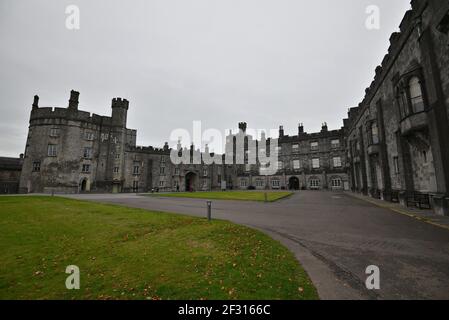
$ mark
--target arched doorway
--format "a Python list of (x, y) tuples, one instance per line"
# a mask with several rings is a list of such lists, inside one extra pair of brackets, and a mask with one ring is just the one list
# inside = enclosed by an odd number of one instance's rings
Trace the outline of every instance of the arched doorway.
[(190, 172), (186, 174), (185, 181), (185, 190), (189, 192), (193, 192), (196, 191), (196, 184), (197, 176), (194, 172)]
[(299, 190), (300, 188), (300, 183), (298, 178), (296, 177), (291, 177), (289, 180), (289, 189), (292, 190)]
[(90, 191), (90, 187), (89, 182), (87, 178), (85, 178), (81, 181), (80, 186), (80, 192), (85, 192)]

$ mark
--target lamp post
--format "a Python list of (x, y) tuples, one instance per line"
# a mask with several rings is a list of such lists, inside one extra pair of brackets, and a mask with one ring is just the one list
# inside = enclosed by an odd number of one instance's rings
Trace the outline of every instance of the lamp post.
[(208, 221), (211, 221), (212, 219), (211, 215), (211, 211), (212, 201), (208, 201), (206, 202), (207, 204), (207, 217)]

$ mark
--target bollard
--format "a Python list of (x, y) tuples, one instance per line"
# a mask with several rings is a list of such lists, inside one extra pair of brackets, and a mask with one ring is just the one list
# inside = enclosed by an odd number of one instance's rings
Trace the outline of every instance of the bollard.
[(212, 201), (207, 201), (207, 215), (208, 221), (211, 221), (212, 217), (211, 219), (211, 209)]

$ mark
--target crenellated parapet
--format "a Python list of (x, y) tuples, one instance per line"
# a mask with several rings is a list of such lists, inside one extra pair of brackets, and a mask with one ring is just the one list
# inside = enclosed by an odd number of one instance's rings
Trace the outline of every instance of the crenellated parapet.
[(165, 148), (156, 148), (152, 146), (146, 146), (148, 147), (142, 146), (137, 146), (133, 147), (128, 147), (127, 150), (129, 152), (133, 152), (150, 154), (163, 155), (170, 155), (171, 151), (171, 149), (169, 148), (163, 147)]
[(363, 99), (357, 108), (352, 108), (348, 114), (349, 117), (347, 122), (349, 126), (357, 122), (358, 118), (364, 113), (361, 111), (369, 107), (377, 93), (380, 87), (384, 84), (385, 80), (389, 74), (402, 50), (406, 42), (409, 41), (410, 35), (415, 31), (419, 33), (422, 31), (421, 18), (422, 13), (427, 4), (427, 1), (419, 0), (413, 0), (411, 3), (412, 9), (406, 12), (399, 26), (400, 31), (392, 33), (389, 40), (390, 44), (388, 52), (384, 57), (381, 64), (376, 67), (374, 79), (371, 83), (370, 86), (365, 89), (365, 94)]

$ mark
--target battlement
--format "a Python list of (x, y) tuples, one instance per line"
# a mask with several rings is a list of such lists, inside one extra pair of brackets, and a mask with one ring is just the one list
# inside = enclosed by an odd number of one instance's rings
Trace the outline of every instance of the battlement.
[(390, 37), (390, 45), (388, 49), (388, 52), (384, 57), (381, 64), (375, 69), (375, 76), (369, 87), (365, 89), (365, 95), (357, 110), (351, 110), (349, 117), (349, 126), (356, 122), (355, 120), (362, 114), (361, 109), (368, 107), (382, 84), (389, 73), (397, 58), (401, 52), (404, 45), (408, 40), (412, 32), (417, 28), (422, 29), (420, 16), (426, 7), (426, 1), (418, 0), (412, 0), (411, 3), (412, 9), (406, 12), (399, 26), (400, 31), (392, 33)]
[(337, 137), (344, 136), (344, 130), (342, 129), (336, 129), (336, 130), (316, 132), (317, 133), (302, 133), (299, 135), (292, 136), (286, 135), (282, 136), (284, 137), (279, 137), (279, 142), (282, 143), (286, 143), (293, 142), (310, 140), (317, 139), (323, 139)]
[(114, 98), (112, 101), (112, 108), (123, 108), (127, 110), (129, 109), (129, 101), (125, 99), (119, 98)]
[(164, 155), (170, 155), (171, 149), (163, 148), (156, 148), (152, 146), (146, 146), (148, 147), (142, 146), (132, 146), (134, 147), (129, 147), (127, 148), (127, 152), (134, 152), (151, 154)]
[(92, 114), (88, 112), (79, 110), (71, 110), (66, 108), (62, 108), (56, 107), (57, 108), (47, 107), (41, 108), (34, 108), (31, 113), (30, 122), (38, 120), (55, 119), (59, 119), (76, 121), (85, 122), (101, 125), (111, 125), (112, 123), (111, 117), (96, 115), (98, 114)]

